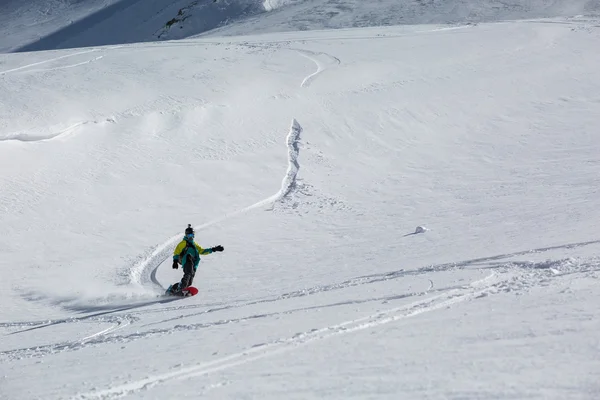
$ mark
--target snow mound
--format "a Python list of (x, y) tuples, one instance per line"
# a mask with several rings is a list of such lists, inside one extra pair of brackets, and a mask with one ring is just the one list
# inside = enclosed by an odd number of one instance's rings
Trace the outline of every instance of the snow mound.
[(421, 233), (425, 233), (428, 229), (422, 226), (417, 226), (414, 233), (417, 234)]

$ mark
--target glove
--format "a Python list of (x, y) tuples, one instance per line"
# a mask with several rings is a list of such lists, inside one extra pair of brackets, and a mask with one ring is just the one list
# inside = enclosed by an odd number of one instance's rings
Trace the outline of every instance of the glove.
[(220, 252), (224, 251), (224, 247), (220, 245), (216, 246), (211, 248), (212, 252)]
[(175, 260), (174, 259), (172, 266), (173, 269), (178, 269), (179, 266), (177, 261)]

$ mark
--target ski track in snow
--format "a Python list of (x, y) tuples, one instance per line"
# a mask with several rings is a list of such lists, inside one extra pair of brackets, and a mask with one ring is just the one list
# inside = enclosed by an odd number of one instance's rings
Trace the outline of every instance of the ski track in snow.
[(56, 71), (58, 70), (74, 68), (80, 66), (92, 63), (101, 59), (105, 57), (103, 56), (98, 56), (98, 57), (74, 64), (66, 65), (58, 67), (43, 69), (30, 69), (26, 72), (43, 72)]
[[(72, 64), (59, 66), (51, 68), (32, 68), (34, 67), (53, 62), (102, 50), (96, 47), (95, 49), (86, 50), (48, 59), (38, 62), (25, 65), (4, 71), (0, 71), (0, 76), (18, 72), (36, 73), (41, 72), (49, 72), (73, 68), (92, 63), (105, 57), (102, 55), (80, 62)], [(75, 129), (92, 122), (97, 124), (97, 121), (84, 121), (79, 122), (57, 132), (53, 132), (44, 134), (28, 133), (19, 132), (0, 137), (0, 142), (18, 141), (21, 142), (43, 142), (62, 137), (71, 135)], [(105, 120), (111, 122), (111, 117)]]
[[(457, 304), (482, 298), (498, 293), (519, 292), (546, 282), (549, 276), (562, 276), (570, 273), (600, 271), (598, 260), (573, 268), (570, 259), (537, 263), (507, 263), (502, 270), (493, 270), (484, 278), (459, 287), (449, 288), (436, 295), (404, 305), (377, 312), (368, 316), (350, 320), (337, 324), (297, 333), (292, 336), (254, 345), (250, 348), (212, 361), (189, 366), (181, 367), (174, 371), (111, 387), (107, 389), (78, 394), (74, 398), (79, 399), (111, 399), (130, 395), (168, 381), (187, 379), (229, 369), (264, 358), (278, 355), (308, 344), (367, 329), (374, 328), (422, 314), (450, 307)], [(249, 318), (263, 318), (269, 315), (256, 315)], [(434, 285), (430, 279), (430, 289)], [(530, 267), (526, 271), (521, 267)], [(224, 321), (221, 323), (230, 323), (233, 321)]]
[[(339, 65), (341, 62), (339, 58), (333, 56), (326, 53), (295, 49), (299, 54), (309, 59), (314, 62), (317, 66), (317, 71), (304, 78), (300, 86), (303, 87), (308, 87), (314, 79), (331, 65)], [(328, 62), (322, 62), (319, 58), (326, 58)]]
[[(196, 230), (200, 230), (249, 211), (255, 209), (274, 204), (284, 199), (292, 193), (296, 188), (297, 176), (300, 166), (298, 161), (300, 136), (303, 130), (301, 126), (296, 119), (293, 119), (290, 130), (286, 139), (286, 143), (288, 154), (288, 168), (285, 176), (282, 182), (282, 187), (280, 191), (274, 195), (258, 202), (245, 208), (226, 215), (217, 219), (195, 227)], [(161, 264), (169, 257), (171, 249), (180, 239), (182, 235), (175, 235), (162, 244), (157, 246), (151, 253), (149, 257), (146, 258), (133, 267), (130, 272), (130, 277), (133, 284), (143, 285), (144, 282), (150, 282), (157, 289), (164, 290), (157, 278), (157, 271)], [(321, 62), (318, 57), (327, 57), (330, 64), (341, 64), (339, 59), (326, 53), (295, 49), (300, 54), (312, 60), (317, 66), (317, 71), (305, 78), (300, 86), (304, 87), (308, 86), (313, 79), (319, 74), (326, 69), (326, 64)]]
[[(210, 313), (232, 309), (296, 298), (358, 286), (377, 283), (412, 276), (462, 269), (472, 267), (479, 269), (487, 269), (500, 268), (510, 265), (521, 268), (535, 270), (549, 269), (556, 265), (561, 265), (570, 262), (563, 260), (536, 263), (512, 261), (500, 262), (510, 258), (526, 255), (535, 254), (556, 250), (574, 249), (591, 245), (600, 244), (600, 240), (595, 240), (533, 249), (522, 251), (460, 261), (427, 266), (412, 270), (402, 269), (357, 277), (335, 283), (305, 288), (271, 297), (209, 308), (198, 314)], [(178, 299), (160, 299), (112, 307), (108, 306), (100, 308), (104, 311), (89, 315), (55, 320), (11, 322), (0, 323), (0, 328), (21, 327), (27, 327), (27, 329), (11, 333), (13, 334), (46, 327), (60, 323), (71, 323), (86, 320), (96, 320), (104, 322), (111, 322), (109, 314), (129, 311), (129, 315), (161, 312), (188, 309), (207, 308), (206, 304), (197, 304), (169, 307), (163, 307), (158, 310), (144, 310), (130, 311), (135, 309), (151, 305), (168, 303)], [(579, 262), (579, 268), (574, 268), (575, 272), (582, 272), (593, 271), (598, 264), (593, 260), (585, 262)], [(433, 289), (433, 281), (430, 280), (430, 290)], [(180, 236), (175, 236), (178, 241)]]
[[(99, 51), (102, 49), (97, 48), (73, 53), (57, 57), (52, 58), (38, 62), (7, 70), (4, 71), (0, 71), (0, 76), (24, 70), (40, 65), (56, 61), (67, 58)], [(88, 60), (87, 62), (76, 64), (79, 65), (86, 64), (90, 62), (96, 60)]]
[(458, 303), (479, 298), (498, 291), (502, 284), (506, 284), (508, 280), (497, 279), (497, 272), (491, 272), (488, 276), (459, 289), (454, 289), (429, 298), (376, 313), (368, 316), (321, 328), (298, 333), (290, 337), (280, 339), (270, 342), (257, 344), (247, 350), (229, 355), (216, 360), (191, 366), (182, 367), (177, 370), (116, 386), (103, 390), (79, 394), (73, 397), (79, 399), (111, 399), (129, 395), (167, 381), (186, 379), (228, 369), (267, 357), (276, 355), (296, 349), (300, 346), (346, 334), (380, 326), (403, 319), (448, 307)]
[[(292, 192), (296, 187), (296, 179), (300, 166), (298, 162), (299, 150), (298, 144), (302, 128), (296, 119), (293, 118), (290, 130), (286, 138), (286, 144), (288, 155), (288, 168), (282, 182), (282, 186), (279, 192), (274, 195), (242, 209), (228, 214), (217, 219), (198, 226), (194, 227), (195, 230), (200, 230), (255, 209), (270, 205), (282, 200)], [(157, 270), (164, 261), (170, 256), (172, 249), (181, 238), (181, 233), (172, 237), (162, 244), (156, 247), (149, 256), (133, 267), (130, 272), (130, 276), (132, 284), (142, 285), (147, 281), (151, 282), (156, 288), (164, 289), (156, 277)]]
[(131, 321), (128, 319), (122, 319), (110, 327), (94, 334), (85, 337), (80, 340), (82, 343), (97, 337), (109, 334), (121, 329), (122, 329), (131, 324)]
[[(8, 350), (0, 352), (0, 359), (16, 360), (24, 358), (38, 358), (66, 351), (76, 351), (87, 347), (115, 343), (125, 343), (141, 339), (171, 334), (180, 331), (200, 330), (225, 325), (327, 308), (374, 302), (385, 304), (395, 300), (438, 294), (412, 304), (428, 304), (440, 298), (454, 299), (455, 297), (476, 298), (498, 293), (521, 293), (540, 285), (547, 285), (551, 279), (573, 274), (597, 273), (600, 269), (600, 262), (595, 259), (582, 262), (569, 259), (535, 263), (531, 262), (508, 262), (498, 265), (491, 265), (486, 269), (476, 269), (491, 274), (486, 278), (469, 284), (433, 289), (433, 281), (429, 278), (429, 288), (421, 292), (412, 292), (373, 298), (349, 300), (325, 304), (289, 309), (267, 313), (259, 313), (231, 319), (223, 319), (210, 322), (197, 323), (144, 330), (138, 329), (185, 318), (268, 302), (274, 302), (321, 292), (325, 290), (299, 291), (269, 299), (208, 309), (197, 313), (168, 319), (139, 326), (135, 332), (114, 336), (115, 331), (122, 329), (140, 319), (133, 314), (154, 313), (203, 307), (199, 305), (164, 308), (129, 313), (123, 316), (105, 316), (111, 312), (100, 313), (96, 316), (59, 320), (8, 334), (11, 335), (42, 328), (60, 323), (90, 321), (112, 323), (112, 326), (82, 339)], [(449, 269), (443, 266), (453, 266), (460, 269), (460, 263), (441, 264), (439, 269), (422, 269), (421, 273), (445, 272)], [(380, 315), (389, 315), (408, 306), (402, 306), (380, 312), (365, 319), (381, 319)], [(438, 306), (427, 307), (424, 311), (412, 313), (408, 316), (416, 315), (426, 311), (431, 311), (456, 303), (451, 301)], [(36, 322), (0, 324), (0, 327), (31, 326)], [(397, 315), (385, 319), (385, 323), (397, 320)], [(377, 279), (368, 283), (381, 282), (386, 279)], [(266, 344), (258, 344), (251, 347), (264, 347)], [(334, 326), (319, 330), (338, 329)], [(482, 289), (471, 293), (473, 287)], [(281, 340), (267, 345), (281, 344)], [(482, 284), (489, 281), (494, 281), (488, 285)], [(381, 325), (377, 323), (366, 327)], [(344, 330), (350, 332), (358, 329)], [(348, 323), (353, 323), (359, 320), (353, 320)], [(282, 342), (290, 342), (289, 338)]]

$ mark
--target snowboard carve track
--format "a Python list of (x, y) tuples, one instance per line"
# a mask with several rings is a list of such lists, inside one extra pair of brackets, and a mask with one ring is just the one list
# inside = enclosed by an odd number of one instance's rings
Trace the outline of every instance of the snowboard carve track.
[[(487, 277), (469, 284), (441, 288), (374, 298), (349, 300), (341, 302), (289, 309), (266, 313), (253, 314), (241, 317), (200, 323), (181, 325), (132, 332), (121, 335), (112, 335), (117, 330), (123, 328), (137, 320), (133, 313), (118, 317), (114, 316), (97, 322), (112, 322), (114, 326), (82, 339), (0, 351), (0, 360), (5, 359), (37, 358), (67, 351), (77, 351), (88, 347), (114, 343), (126, 343), (142, 339), (170, 334), (182, 331), (194, 331), (243, 322), (333, 307), (376, 302), (387, 305), (391, 301), (413, 297), (431, 296), (410, 304), (382, 311), (365, 318), (353, 320), (340, 324), (345, 328), (327, 327), (317, 331), (342, 330), (346, 332), (363, 329), (445, 307), (464, 300), (479, 298), (498, 293), (523, 293), (534, 287), (547, 284), (552, 278), (578, 274), (595, 273), (599, 270), (599, 260), (595, 259), (583, 263), (570, 259), (533, 263), (513, 262), (478, 271), (491, 273)], [(300, 337), (308, 337), (309, 341), (315, 340), (313, 331), (296, 334), (292, 338), (257, 344), (250, 348), (267, 348), (297, 343)], [(251, 303), (241, 304), (206, 310), (185, 317), (245, 306)], [(180, 318), (173, 318), (140, 326), (144, 327), (169, 322)], [(350, 327), (358, 321), (367, 321), (364, 327)], [(404, 312), (399, 316), (394, 313), (408, 309), (412, 310), (408, 315)], [(33, 327), (23, 331), (37, 329), (41, 327)], [(332, 335), (326, 335), (317, 339), (325, 338)], [(56, 321), (55, 324), (68, 321)], [(165, 312), (161, 308), (158, 312)], [(257, 301), (251, 304), (262, 303)]]
[[(305, 78), (302, 82), (300, 86), (303, 87), (308, 87), (315, 78), (329, 67), (329, 65), (338, 65), (342, 62), (338, 58), (330, 55), (326, 53), (304, 50), (296, 49), (297, 52), (304, 57), (309, 59), (315, 63), (317, 67), (316, 71)], [(328, 63), (324, 63), (318, 58), (322, 57), (320, 58), (326, 57), (329, 61)]]
[(399, 307), (393, 308), (364, 317), (321, 328), (299, 333), (289, 337), (253, 346), (249, 349), (210, 362), (198, 364), (194, 366), (181, 368), (174, 371), (103, 390), (81, 394), (74, 398), (83, 399), (111, 399), (129, 395), (167, 381), (187, 379), (232, 368), (264, 358), (284, 353), (304, 345), (338, 336), (384, 325), (390, 323), (447, 307), (466, 301), (473, 300), (485, 294), (494, 292), (494, 288), (507, 280), (497, 280), (497, 274), (494, 272), (480, 280), (473, 282), (466, 287), (456, 289)]
[(94, 334), (88, 336), (81, 339), (80, 342), (85, 342), (92, 339), (112, 333), (118, 330), (122, 329), (131, 324), (131, 320), (126, 318), (122, 320), (120, 320), (114, 324), (110, 327)]
[[(182, 325), (175, 325), (171, 327), (151, 329), (117, 336), (106, 336), (125, 327), (137, 319), (132, 314), (128, 314), (123, 317), (111, 317), (107, 320), (97, 318), (96, 322), (112, 322), (112, 327), (79, 340), (54, 343), (32, 347), (20, 348), (0, 352), (0, 357), (17, 358), (42, 357), (67, 351), (77, 351), (87, 347), (113, 343), (127, 343), (141, 339), (170, 334), (177, 332), (200, 330), (221, 326), (261, 319), (336, 307), (375, 302), (386, 304), (392, 301), (413, 297), (419, 297), (434, 293), (444, 293), (463, 288), (464, 284), (432, 290), (428, 289), (420, 292), (412, 292), (373, 298), (349, 300), (344, 301), (290, 309), (288, 308), (278, 311), (267, 313), (253, 314), (237, 318), (216, 320), (216, 321)], [(186, 318), (249, 305), (245, 304), (217, 308), (159, 321), (149, 324), (141, 325), (140, 328), (166, 323)], [(252, 305), (260, 304), (264, 302), (253, 302)], [(165, 312), (164, 308), (155, 312)], [(72, 322), (79, 322), (82, 320), (73, 320)], [(19, 333), (24, 331), (18, 331), (11, 334)], [(26, 331), (38, 328), (31, 328)], [(61, 323), (66, 321), (57, 321)], [(44, 325), (51, 326), (55, 324)]]
[[(299, 150), (299, 141), (302, 128), (296, 119), (293, 118), (290, 130), (286, 138), (286, 145), (288, 156), (288, 166), (286, 174), (282, 182), (282, 186), (279, 192), (274, 195), (242, 209), (225, 215), (222, 217), (198, 226), (194, 227), (195, 230), (201, 230), (226, 220), (253, 210), (270, 205), (282, 200), (295, 190), (297, 176), (300, 166), (298, 162)], [(145, 281), (149, 281), (159, 289), (165, 291), (156, 276), (159, 266), (171, 255), (172, 250), (181, 239), (181, 235), (179, 234), (172, 237), (167, 241), (153, 250), (150, 255), (135, 265), (130, 271), (130, 278), (132, 283), (141, 285)]]
[[(211, 313), (266, 303), (271, 303), (292, 298), (296, 298), (358, 286), (378, 283), (410, 276), (417, 276), (437, 272), (441, 272), (483, 265), (488, 269), (501, 268), (509, 264), (520, 268), (535, 269), (539, 270), (542, 263), (498, 262), (502, 260), (518, 256), (541, 253), (554, 250), (565, 249), (574, 249), (587, 246), (600, 244), (600, 240), (594, 240), (585, 242), (571, 243), (496, 255), (454, 262), (438, 264), (411, 270), (402, 269), (357, 277), (340, 282), (300, 289), (275, 296), (209, 308), (195, 315)], [(131, 310), (149, 305), (172, 302), (167, 299), (114, 307), (94, 314), (81, 317), (51, 320), (0, 322), (0, 328), (22, 328), (22, 330), (10, 333), (14, 334), (42, 328), (60, 323), (71, 323), (86, 320), (94, 320), (112, 314)], [(129, 312), (127, 315), (131, 315), (189, 309), (206, 308), (207, 304), (189, 304), (191, 305), (163, 307), (159, 310), (142, 310)], [(581, 262), (579, 272), (591, 271), (596, 269), (597, 263), (590, 261)], [(438, 291), (443, 289), (434, 289)]]

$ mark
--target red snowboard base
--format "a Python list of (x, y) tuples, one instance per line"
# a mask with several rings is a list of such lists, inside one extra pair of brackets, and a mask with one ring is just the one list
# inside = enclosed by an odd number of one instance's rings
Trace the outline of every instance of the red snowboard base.
[(184, 297), (191, 296), (198, 294), (199, 290), (195, 287), (190, 286), (181, 291), (184, 295)]

